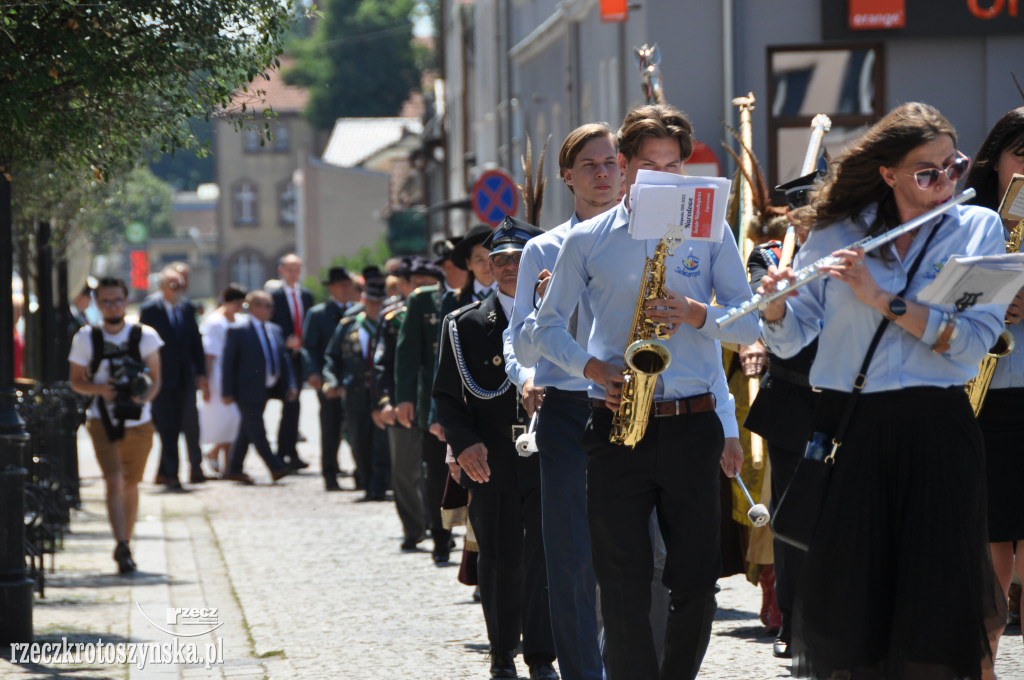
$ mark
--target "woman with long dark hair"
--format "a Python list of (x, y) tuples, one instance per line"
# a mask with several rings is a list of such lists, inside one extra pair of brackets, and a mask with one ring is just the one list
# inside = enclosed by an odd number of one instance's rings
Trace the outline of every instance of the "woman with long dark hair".
[[(1004, 251), (999, 216), (981, 206), (954, 207), (870, 254), (845, 247), (868, 235), (887, 231), (949, 201), (969, 162), (956, 148), (956, 131), (938, 111), (926, 104), (910, 103), (897, 107), (852, 144), (835, 163), (833, 176), (793, 218), (813, 228), (793, 265), (797, 268), (833, 253), (840, 261), (795, 296), (773, 302), (761, 315), (769, 349), (785, 358), (818, 337), (818, 352), (810, 373), (810, 384), (821, 391), (814, 431), (835, 435), (856, 383), (864, 383), (831, 468), (831, 481), (804, 564), (794, 609), (794, 673), (811, 678), (978, 679), (991, 673), (990, 638), (1004, 616), (987, 547), (982, 437), (963, 387), (1002, 328), (1003, 306), (981, 304), (957, 314), (952, 306), (930, 306), (918, 300), (921, 292), (953, 254), (986, 255)], [(762, 280), (763, 290), (774, 291), (779, 280), (792, 280), (792, 269), (771, 270)], [(858, 376), (875, 332), (888, 320), (865, 374)]]
[[(990, 548), (995, 572), (1004, 595), (1008, 594), (1015, 567), (1019, 577), (1024, 577), (1024, 515), (1019, 506), (1024, 474), (1024, 451), (1021, 447), (1024, 440), (1024, 323), (1024, 289), (1007, 309), (1005, 320), (1015, 342), (1015, 350), (997, 361), (990, 385), (978, 418), (985, 444), (988, 491), (988, 525)], [(994, 126), (980, 148), (967, 179), (967, 186), (976, 189), (975, 203), (996, 210), (1014, 174), (1024, 174), (1024, 106), (1004, 114)], [(1005, 222), (1005, 236), (1008, 240), (1016, 223)]]

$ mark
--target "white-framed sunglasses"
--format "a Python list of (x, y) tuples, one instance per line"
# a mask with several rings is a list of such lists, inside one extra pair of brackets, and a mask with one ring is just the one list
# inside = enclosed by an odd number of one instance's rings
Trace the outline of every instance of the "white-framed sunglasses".
[(911, 173), (903, 173), (913, 176), (920, 189), (927, 189), (931, 187), (939, 180), (940, 173), (944, 174), (951, 182), (956, 183), (959, 179), (965, 175), (970, 165), (970, 159), (961, 152), (957, 151), (957, 157), (941, 169), (933, 168), (924, 169)]

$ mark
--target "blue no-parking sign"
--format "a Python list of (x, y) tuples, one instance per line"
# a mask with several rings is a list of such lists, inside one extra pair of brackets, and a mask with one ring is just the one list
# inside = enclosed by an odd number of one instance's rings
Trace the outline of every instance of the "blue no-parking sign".
[(505, 172), (498, 170), (488, 170), (474, 184), (471, 192), (473, 209), (478, 217), (492, 227), (496, 227), (506, 216), (515, 216), (518, 206), (518, 192), (512, 179)]

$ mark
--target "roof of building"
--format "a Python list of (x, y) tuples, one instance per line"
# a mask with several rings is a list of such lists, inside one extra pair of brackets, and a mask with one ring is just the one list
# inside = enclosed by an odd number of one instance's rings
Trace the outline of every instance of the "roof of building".
[(295, 60), (287, 56), (280, 56), (280, 67), (268, 69), (266, 73), (269, 79), (259, 76), (248, 84), (248, 92), (238, 91), (233, 99), (232, 110), (238, 109), (244, 103), (247, 109), (261, 111), (270, 108), (279, 113), (299, 113), (306, 107), (310, 97), (309, 89), (285, 84), (282, 74), (294, 65)]
[(390, 118), (337, 118), (322, 159), (327, 163), (343, 167), (353, 167), (359, 165), (368, 158), (397, 142), (407, 135), (419, 135), (422, 131), (422, 124), (419, 119), (406, 117), (394, 117)]

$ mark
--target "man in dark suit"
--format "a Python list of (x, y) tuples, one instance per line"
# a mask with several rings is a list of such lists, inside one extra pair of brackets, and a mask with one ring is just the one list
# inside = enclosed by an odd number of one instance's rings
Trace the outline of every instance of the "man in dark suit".
[(555, 653), (547, 593), (547, 581), (541, 529), (540, 471), (538, 457), (519, 457), (514, 443), (517, 435), (525, 430), (526, 417), (515, 387), (506, 374), (502, 337), (514, 302), (519, 260), (525, 242), (544, 232), (526, 223), (507, 221), (485, 241), (491, 250), (490, 263), (498, 283), (497, 293), (450, 314), (443, 323), (438, 369), (433, 388), (437, 417), (461, 469), (461, 484), (473, 490), (468, 514), (479, 545), (478, 569), (481, 595), (491, 652), (491, 678), (518, 678), (513, 660), (521, 639), (524, 659), (534, 680), (558, 680), (552, 665)]
[[(272, 320), (281, 330), (285, 339), (286, 352), (297, 383), (301, 385), (305, 378), (302, 357), (302, 336), (303, 322), (314, 301), (312, 293), (299, 285), (302, 272), (302, 261), (295, 253), (282, 256), (279, 262), (278, 271), (281, 282), (280, 287), (270, 291), (274, 303)], [(305, 469), (309, 464), (299, 459), (296, 450), (300, 409), (298, 400), (284, 401), (278, 434), (278, 451), (284, 461), (295, 469)]]
[(225, 404), (237, 403), (241, 416), (239, 432), (231, 447), (224, 479), (252, 484), (251, 478), (243, 472), (244, 458), (251, 442), (269, 469), (271, 476), (275, 482), (292, 471), (279, 457), (274, 455), (267, 439), (263, 416), (267, 400), (271, 398), (281, 398), (286, 404), (298, 397), (297, 384), (285, 351), (285, 342), (279, 328), (270, 321), (273, 305), (270, 295), (260, 289), (246, 295), (250, 318), (229, 328), (223, 357), (222, 378), (222, 398)]
[(322, 374), (326, 349), (339, 322), (346, 313), (353, 285), (352, 279), (345, 267), (338, 266), (329, 268), (328, 278), (323, 282), (330, 296), (328, 300), (311, 308), (304, 321), (302, 333), (302, 350), (305, 373), (320, 402), (321, 456), (322, 473), (326, 491), (340, 491), (337, 477), (339, 473), (338, 452), (342, 438), (344, 414), (340, 398), (328, 398), (322, 390)]
[[(180, 272), (169, 266), (159, 274), (159, 292), (147, 299), (140, 308), (139, 321), (155, 329), (164, 343), (160, 350), (161, 374), (161, 391), (153, 401), (152, 416), (161, 441), (161, 457), (156, 482), (170, 489), (180, 489), (178, 440), (183, 431), (186, 409), (196, 410), (196, 388), (206, 390), (206, 369), (201, 337), (194, 314), (181, 304), (180, 295), (184, 287), (184, 280)], [(206, 480), (201, 468), (202, 454), (197, 446), (189, 447), (190, 479), (191, 483), (200, 483)]]

